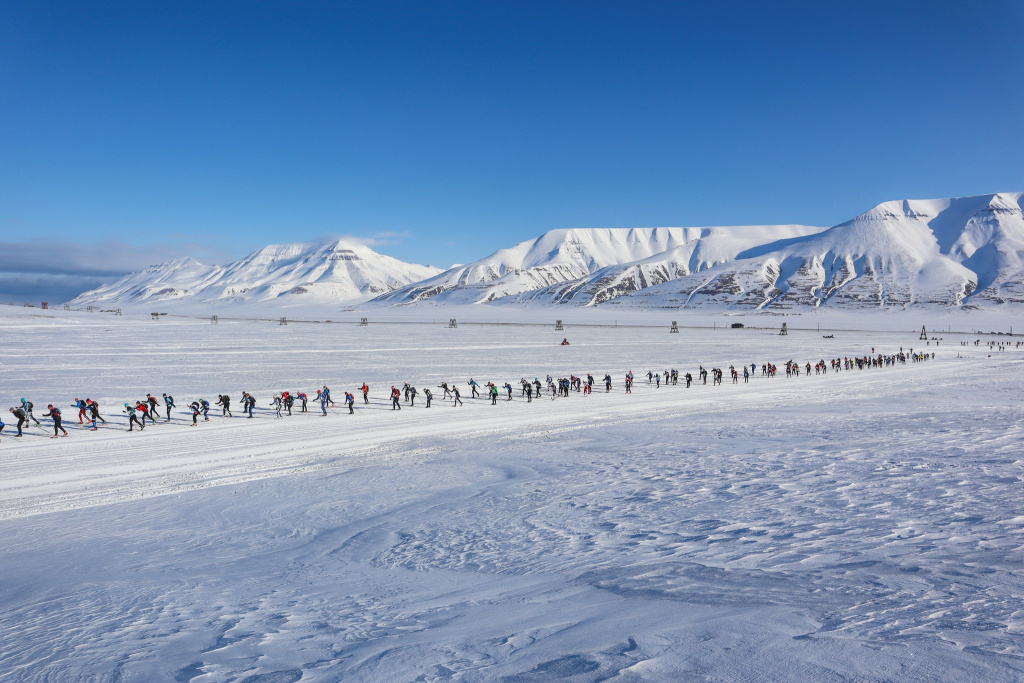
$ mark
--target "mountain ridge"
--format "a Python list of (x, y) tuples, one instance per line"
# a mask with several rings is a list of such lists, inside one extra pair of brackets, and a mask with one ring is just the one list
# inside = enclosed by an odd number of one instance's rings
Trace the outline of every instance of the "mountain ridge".
[(225, 266), (207, 266), (189, 257), (173, 259), (76, 297), (72, 305), (142, 305), (152, 303), (287, 306), (298, 302), (368, 307), (473, 305), (560, 306), (793, 311), (821, 308), (861, 309), (930, 306), (971, 309), (1024, 303), (1024, 192), (941, 199), (887, 201), (832, 227), (788, 225), (628, 228), (560, 228), (446, 270), (404, 263), (351, 241), (335, 240), (326, 243), (269, 245)]
[(437, 268), (406, 263), (378, 253), (366, 246), (353, 241), (331, 240), (326, 242), (269, 245), (225, 266), (203, 264), (190, 257), (176, 258), (127, 275), (115, 282), (82, 294), (71, 301), (71, 305), (140, 305), (173, 301), (208, 304), (227, 304), (266, 303), (280, 300), (281, 304), (294, 304), (297, 297), (328, 303), (340, 302), (357, 303), (440, 272)]

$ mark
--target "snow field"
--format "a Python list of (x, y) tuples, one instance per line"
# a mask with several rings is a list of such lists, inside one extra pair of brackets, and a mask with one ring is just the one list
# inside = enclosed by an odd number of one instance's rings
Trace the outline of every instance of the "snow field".
[[(65, 409), (70, 438), (50, 441), (35, 427), (21, 441), (0, 436), (0, 512), (5, 540), (0, 562), (0, 679), (19, 680), (517, 680), (956, 679), (1016, 680), (1023, 668), (1020, 487), (1020, 352), (991, 353), (944, 338), (934, 361), (873, 370), (763, 379), (760, 365), (918, 348), (916, 335), (893, 331), (779, 336), (758, 330), (666, 330), (378, 326), (371, 328), (79, 318), (66, 321), (11, 317), (0, 328), (0, 386), (11, 402), (24, 394), (38, 405), (87, 396), (101, 401), (109, 420), (123, 401), (167, 390), (182, 405), (195, 397), (250, 390), (264, 409), (274, 391), (331, 386), (339, 414), (253, 419), (213, 417), (198, 427), (159, 424), (129, 435), (123, 415), (97, 434), (81, 430)], [(614, 375), (616, 391), (554, 400), (474, 401), (392, 411), (383, 399), (391, 385), (510, 381), (587, 373)], [(646, 371), (745, 364), (759, 366), (749, 385), (647, 387)], [(366, 380), (375, 404), (348, 417), (337, 399)], [(639, 379), (632, 396), (622, 393), (622, 375), (631, 368)]]

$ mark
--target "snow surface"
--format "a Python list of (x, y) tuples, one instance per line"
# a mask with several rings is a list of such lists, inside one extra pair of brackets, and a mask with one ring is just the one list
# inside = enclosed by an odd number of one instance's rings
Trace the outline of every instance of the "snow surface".
[[(21, 397), (63, 405), (71, 437), (54, 440), (34, 426), (24, 439), (0, 438), (0, 680), (218, 681), (455, 680), (1019, 680), (1024, 674), (1021, 487), (1022, 351), (958, 345), (977, 337), (942, 333), (934, 361), (879, 369), (765, 380), (759, 365), (921, 348), (907, 316), (855, 316), (860, 331), (816, 330), (812, 320), (790, 317), (791, 332), (695, 328), (707, 320), (686, 317), (680, 335), (661, 327), (478, 325), (412, 324), (276, 324), (35, 311), (0, 306), (0, 384), (6, 403)], [(390, 385), (504, 381), (587, 372), (615, 377), (614, 392), (526, 403), (476, 400), (391, 411), (383, 399)], [(173, 421), (130, 434), (113, 407), (148, 393), (171, 392), (178, 401), (253, 391), (261, 408), (257, 420), (217, 418), (191, 429), (180, 410)], [(348, 415), (271, 417), (266, 406), (273, 392), (330, 385), (336, 400), (367, 380), (373, 404)], [(649, 387), (645, 372), (757, 363), (750, 385)], [(75, 396), (98, 399), (111, 423), (94, 434), (79, 428), (68, 405)], [(632, 396), (622, 393), (622, 375), (632, 368), (639, 380)]]

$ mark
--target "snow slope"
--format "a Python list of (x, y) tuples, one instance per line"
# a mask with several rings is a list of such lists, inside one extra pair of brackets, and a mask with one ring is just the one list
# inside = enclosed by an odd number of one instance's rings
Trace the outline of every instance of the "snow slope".
[(284, 306), (309, 303), (349, 303), (362, 301), (440, 272), (437, 268), (406, 263), (380, 254), (361, 244), (342, 240), (319, 244), (297, 244), (271, 245), (226, 266), (206, 266), (191, 258), (176, 259), (126, 276), (117, 282), (80, 295), (70, 302), (73, 306), (124, 307), (147, 306), (158, 303), (165, 309), (169, 303), (176, 309), (199, 305), (237, 306), (258, 303), (271, 303)]
[(687, 308), (785, 311), (812, 310), (821, 306), (853, 310), (878, 308), (937, 307), (988, 307), (1001, 304), (1024, 304), (1024, 223), (1021, 210), (1023, 193), (1004, 193), (952, 199), (890, 201), (828, 230), (803, 226), (751, 226), (720, 228), (665, 228), (649, 230), (557, 230), (469, 265), (458, 267), (374, 299), (373, 304), (439, 303), (448, 304), (483, 303), (537, 305), (567, 304), (593, 306), (609, 303), (636, 308)]
[[(1019, 382), (1024, 352), (961, 346), (948, 334), (928, 363), (793, 378), (754, 376), (749, 384), (651, 387), (643, 378), (629, 396), (622, 389), (623, 372), (760, 362), (840, 357), (921, 345), (915, 331), (795, 331), (783, 338), (773, 330), (606, 328), (531, 329), (527, 335), (485, 326), (211, 324), (172, 316), (162, 320), (57, 311), (50, 315), (0, 306), (0, 400), (5, 407), (23, 394), (40, 405), (86, 395), (101, 401), (110, 424), (88, 433), (66, 409), (71, 437), (55, 440), (33, 426), (24, 439), (0, 438), (0, 681), (427, 681), (854, 680), (1015, 681), (1024, 676), (1024, 580), (1019, 572), (1024, 523), (1020, 510), (1022, 416)], [(540, 401), (443, 401), (391, 411), (384, 397), (390, 385), (408, 381), (421, 388), (473, 378), (498, 381), (588, 372), (613, 374), (613, 392)], [(180, 402), (244, 388), (260, 399), (256, 419), (218, 417), (193, 429), (179, 408), (172, 421), (129, 434), (113, 405), (149, 392), (170, 391)], [(372, 400), (355, 411), (274, 418), (266, 406), (273, 391), (330, 385), (336, 396), (366, 380)], [(899, 327), (904, 316), (857, 316)]]
[(822, 306), (855, 310), (862, 309), (924, 307), (981, 307), (996, 304), (1024, 304), (1024, 220), (1022, 216), (1022, 192), (952, 199), (886, 202), (847, 222), (817, 234), (779, 244), (762, 245), (739, 253), (734, 261), (701, 270), (616, 300), (624, 306), (638, 307), (767, 309), (782, 311), (807, 310)]
[(597, 270), (577, 279), (549, 286), (512, 297), (517, 303), (530, 303), (594, 305), (722, 264), (733, 261), (739, 253), (770, 241), (792, 240), (820, 232), (822, 228), (793, 225), (775, 226), (743, 226), (685, 229), (688, 240), (681, 245), (636, 261), (618, 263)]
[(737, 228), (643, 228), (621, 229), (566, 229), (550, 231), (539, 237), (499, 251), (483, 259), (453, 268), (421, 282), (407, 286), (377, 298), (375, 304), (403, 304), (425, 302), (444, 304), (465, 304), (486, 303), (502, 298), (578, 281), (605, 267), (630, 263), (668, 252), (719, 233), (742, 235), (747, 239), (741, 243), (747, 246), (782, 237), (815, 232), (821, 229), (802, 226), (748, 226)]

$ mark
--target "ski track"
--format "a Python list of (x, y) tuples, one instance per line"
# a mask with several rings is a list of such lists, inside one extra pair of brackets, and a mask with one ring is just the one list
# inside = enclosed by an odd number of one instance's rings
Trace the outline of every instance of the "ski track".
[[(529, 343), (511, 343), (484, 329), (451, 331), (448, 344), (418, 346), (419, 330), (387, 335), (315, 330), (311, 354), (266, 338), (294, 334), (269, 325), (163, 325), (159, 341), (141, 321), (29, 325), (17, 319), (0, 329), (0, 381), (17, 396), (65, 396), (68, 386), (93, 387), (109, 415), (117, 402), (167, 387), (182, 406), (189, 397), (253, 388), (263, 408), (273, 390), (329, 384), (335, 396), (366, 378), (378, 401), (354, 415), (302, 416), (221, 419), (187, 428), (181, 419), (127, 434), (123, 419), (94, 434), (69, 423), (68, 439), (0, 437), (0, 510), (5, 538), (0, 564), (0, 680), (208, 681), (459, 680), (964, 680), (1011, 681), (1024, 677), (1021, 482), (1021, 354), (941, 345), (936, 360), (896, 367), (767, 380), (760, 377), (760, 362), (801, 361), (918, 346), (906, 332), (860, 333), (835, 342), (816, 335), (693, 333), (684, 338), (628, 329), (554, 349), (564, 333), (531, 332)], [(574, 372), (613, 373), (616, 391), (533, 403), (475, 400), (392, 412), (380, 398), (390, 384), (517, 380), (526, 374)], [(750, 385), (648, 387), (646, 370), (722, 366), (758, 362)], [(90, 363), (55, 361), (24, 344), (41, 330), (90, 353)], [(627, 368), (639, 378), (632, 397), (620, 389)], [(122, 364), (121, 346), (151, 349)], [(209, 353), (177, 354), (194, 343), (210, 345)]]

